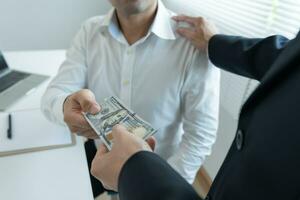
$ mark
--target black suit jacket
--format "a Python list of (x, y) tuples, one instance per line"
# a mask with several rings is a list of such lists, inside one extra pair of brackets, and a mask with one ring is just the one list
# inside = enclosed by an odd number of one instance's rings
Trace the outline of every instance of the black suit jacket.
[[(225, 160), (214, 181), (210, 191), (206, 199), (213, 200), (300, 200), (300, 34), (292, 42), (281, 36), (274, 36), (264, 39), (250, 39), (220, 35), (212, 37), (209, 46), (209, 53), (211, 61), (218, 67), (237, 74), (259, 80), (261, 84), (243, 106), (240, 116), (236, 137), (229, 151)], [(130, 158), (123, 168), (119, 180), (119, 188), (121, 200), (187, 199), (200, 199), (191, 187), (163, 161), (156, 155), (145, 152), (140, 152)]]

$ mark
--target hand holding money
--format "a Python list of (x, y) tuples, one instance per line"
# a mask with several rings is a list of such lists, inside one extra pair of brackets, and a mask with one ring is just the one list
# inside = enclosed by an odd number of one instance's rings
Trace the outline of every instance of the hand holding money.
[(155, 146), (155, 141), (153, 137), (148, 138), (147, 142), (140, 138), (127, 131), (125, 127), (118, 125), (112, 128), (112, 135), (114, 139), (114, 144), (110, 152), (108, 152), (107, 148), (103, 145), (99, 147), (98, 151), (92, 163), (91, 174), (100, 180), (106, 189), (117, 191), (118, 187), (118, 180), (121, 170), (128, 159), (132, 156), (138, 152), (143, 151), (153, 151)]
[(112, 133), (112, 128), (116, 125), (123, 125), (127, 131), (145, 140), (154, 134), (156, 131), (152, 126), (141, 118), (134, 112), (127, 108), (120, 100), (115, 97), (110, 97), (104, 101), (101, 105), (101, 111), (96, 114), (88, 113), (83, 113), (83, 114), (87, 121), (98, 135), (102, 141), (106, 146), (110, 151), (114, 140)]
[(94, 139), (99, 138), (97, 135), (90, 126), (82, 115), (82, 112), (87, 112), (95, 114), (99, 112), (100, 112), (100, 107), (96, 101), (95, 98), (94, 94), (89, 90), (84, 89), (77, 92), (71, 95), (65, 100), (63, 108), (64, 108), (64, 120), (68, 126), (71, 132), (78, 135), (83, 136), (90, 139)]

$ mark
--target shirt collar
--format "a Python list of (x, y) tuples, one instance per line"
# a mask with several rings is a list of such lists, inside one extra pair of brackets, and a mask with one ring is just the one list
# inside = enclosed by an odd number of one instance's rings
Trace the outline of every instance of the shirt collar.
[[(161, 0), (158, 0), (158, 9), (154, 21), (149, 30), (149, 34), (151, 32), (162, 39), (169, 40), (175, 40), (176, 38), (173, 28), (170, 11), (165, 7)], [(115, 12), (115, 10), (113, 7), (105, 17), (100, 26), (101, 29), (108, 28), (109, 32), (116, 38), (121, 38), (123, 35), (119, 27)]]
[(104, 18), (100, 26), (103, 27), (108, 27), (112, 22), (113, 17), (115, 14), (115, 10), (113, 7)]
[(177, 38), (176, 37), (174, 31), (172, 27), (173, 27), (171, 19), (171, 15), (170, 12), (164, 5), (161, 1), (162, 0), (158, 0), (158, 8), (156, 16), (150, 30), (152, 32), (159, 37), (163, 39), (169, 40), (173, 40)]
[(108, 29), (108, 30), (113, 37), (119, 40), (123, 35), (121, 31), (120, 30), (116, 14), (115, 15), (115, 10), (113, 7), (105, 17), (100, 26), (101, 31)]

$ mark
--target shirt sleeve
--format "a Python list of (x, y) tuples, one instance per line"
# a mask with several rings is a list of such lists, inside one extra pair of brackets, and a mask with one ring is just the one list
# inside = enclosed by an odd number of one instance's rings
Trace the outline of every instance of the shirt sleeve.
[(87, 66), (86, 61), (86, 48), (87, 28), (83, 25), (80, 30), (75, 37), (72, 43), (70, 48), (66, 54), (66, 59), (61, 66), (58, 73), (48, 86), (45, 93), (42, 98), (41, 104), (41, 108), (46, 117), (50, 120), (56, 123), (60, 124), (64, 124), (63, 105), (66, 98), (71, 94), (77, 91), (86, 87)]
[(215, 143), (218, 126), (219, 112), (220, 78), (220, 70), (213, 66), (209, 61), (207, 53), (195, 51), (190, 65), (186, 72), (185, 78), (181, 93), (181, 97), (183, 117), (183, 128), (184, 132), (179, 149), (173, 156), (168, 159), (169, 164), (190, 183), (194, 183), (193, 182), (197, 173), (204, 161), (206, 156), (210, 154), (212, 146)]

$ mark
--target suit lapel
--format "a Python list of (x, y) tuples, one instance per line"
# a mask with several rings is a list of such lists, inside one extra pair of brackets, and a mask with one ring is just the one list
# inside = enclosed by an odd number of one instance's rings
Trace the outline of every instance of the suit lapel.
[(273, 85), (273, 82), (277, 80), (276, 78), (279, 78), (283, 73), (285, 71), (291, 68), (296, 67), (298, 66), (296, 65), (291, 65), (291, 64), (298, 55), (299, 58), (300, 54), (300, 34), (298, 34), (298, 35), (294, 40), (290, 42), (286, 48), (281, 54), (267, 73), (262, 79), (260, 84), (250, 97), (248, 99), (245, 103), (242, 108), (241, 113), (244, 113), (248, 107), (254, 103), (256, 103), (261, 100), (262, 97), (265, 96)]

